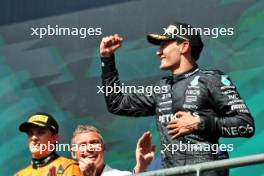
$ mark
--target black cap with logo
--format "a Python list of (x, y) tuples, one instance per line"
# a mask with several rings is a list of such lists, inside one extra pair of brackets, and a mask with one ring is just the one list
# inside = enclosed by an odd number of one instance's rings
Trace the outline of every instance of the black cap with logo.
[(51, 130), (53, 133), (57, 134), (59, 129), (58, 123), (56, 121), (51, 115), (46, 113), (40, 112), (37, 113), (30, 117), (27, 121), (23, 123), (19, 126), (19, 130), (23, 132), (28, 132), (28, 131), (29, 126), (34, 125), (41, 127), (47, 128)]
[(151, 34), (147, 35), (147, 39), (151, 44), (158, 45), (163, 41), (174, 41), (172, 40), (179, 41), (189, 41), (189, 42), (191, 46), (196, 46), (203, 47), (203, 45), (199, 31), (194, 28), (189, 24), (182, 23), (176, 22), (177, 23), (170, 24), (167, 28), (163, 28), (163, 33), (161, 34)]

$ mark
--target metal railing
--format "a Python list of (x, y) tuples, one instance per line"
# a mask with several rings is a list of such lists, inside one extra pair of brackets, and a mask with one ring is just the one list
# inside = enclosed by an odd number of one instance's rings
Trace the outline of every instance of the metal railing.
[(179, 176), (185, 174), (196, 173), (197, 176), (199, 176), (202, 170), (203, 171), (216, 170), (223, 169), (232, 168), (250, 165), (264, 163), (264, 154), (256, 154), (258, 155), (253, 155), (242, 157), (235, 158), (222, 160), (207, 162), (202, 163), (193, 165), (189, 165), (171, 168), (154, 171), (146, 172), (133, 175), (136, 176), (168, 176), (175, 175)]

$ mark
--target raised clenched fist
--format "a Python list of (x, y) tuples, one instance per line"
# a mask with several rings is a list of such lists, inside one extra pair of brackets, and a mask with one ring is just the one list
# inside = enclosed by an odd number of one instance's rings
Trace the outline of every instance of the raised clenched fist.
[(94, 162), (90, 160), (91, 159), (87, 157), (85, 158), (80, 158), (79, 162), (78, 160), (79, 166), (79, 167), (83, 175), (84, 176), (95, 176), (96, 174), (96, 166)]
[(119, 47), (121, 47), (123, 39), (122, 37), (121, 37), (117, 34), (109, 36), (102, 38), (102, 40), (100, 46), (100, 56), (104, 58), (110, 57)]

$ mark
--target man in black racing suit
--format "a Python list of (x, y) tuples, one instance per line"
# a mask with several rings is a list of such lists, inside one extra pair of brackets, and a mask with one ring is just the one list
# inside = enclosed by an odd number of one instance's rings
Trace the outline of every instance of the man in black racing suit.
[[(219, 159), (219, 152), (232, 150), (233, 145), (229, 144), (224, 147), (218, 144), (219, 137), (250, 137), (254, 135), (255, 128), (253, 119), (249, 111), (244, 102), (240, 97), (235, 87), (227, 75), (219, 71), (207, 71), (199, 69), (196, 62), (199, 57), (203, 47), (203, 43), (199, 34), (189, 35), (183, 35), (179, 34), (179, 28), (190, 27), (190, 25), (182, 23), (176, 23), (164, 29), (164, 34), (150, 34), (146, 37), (150, 43), (160, 46), (156, 54), (160, 57), (161, 61), (160, 69), (165, 70), (170, 70), (172, 75), (161, 79), (155, 86), (154, 90), (150, 96), (143, 93), (137, 93), (133, 92), (127, 93), (109, 91), (109, 89), (121, 85), (115, 65), (115, 58), (114, 53), (121, 45), (123, 39), (117, 35), (109, 36), (103, 38), (100, 46), (100, 51), (102, 66), (102, 79), (106, 103), (109, 111), (115, 114), (135, 117), (157, 115), (156, 122), (158, 131), (160, 135), (161, 155), (162, 164), (163, 168), (168, 168), (178, 166), (200, 163)], [(215, 176), (228, 175), (228, 171), (208, 171), (203, 175)]]

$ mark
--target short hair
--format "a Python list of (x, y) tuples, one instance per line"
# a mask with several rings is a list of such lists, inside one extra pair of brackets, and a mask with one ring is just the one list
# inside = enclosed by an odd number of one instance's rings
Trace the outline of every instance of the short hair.
[(191, 44), (191, 54), (192, 58), (196, 61), (199, 59), (201, 51), (202, 51), (203, 47), (204, 46), (192, 46)]
[(71, 144), (74, 144), (75, 142), (75, 136), (78, 134), (93, 132), (96, 132), (98, 135), (100, 139), (100, 141), (103, 145), (104, 143), (104, 141), (102, 135), (101, 135), (99, 130), (93, 126), (87, 125), (78, 125), (74, 131), (73, 134), (71, 141)]
[[(189, 44), (191, 45), (189, 45), (191, 49), (191, 57), (196, 61), (199, 59), (201, 52), (203, 48), (203, 44), (199, 46)], [(183, 43), (183, 42), (187, 40), (179, 39), (175, 42), (177, 42), (179, 44)]]

